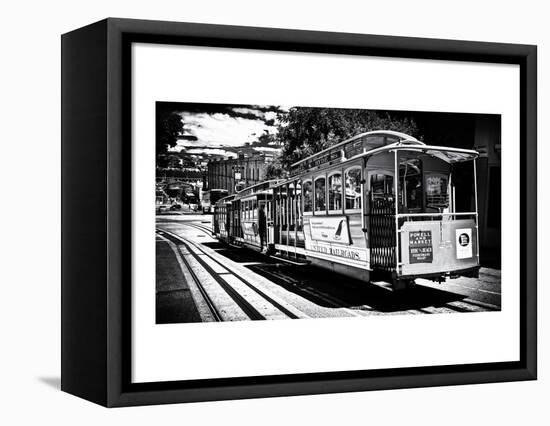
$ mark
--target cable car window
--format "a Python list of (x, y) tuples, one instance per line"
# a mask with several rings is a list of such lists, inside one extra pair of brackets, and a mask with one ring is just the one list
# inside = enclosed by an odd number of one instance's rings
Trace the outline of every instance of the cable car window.
[(448, 191), (447, 192), (448, 186), (447, 176), (440, 174), (427, 174), (425, 179), (426, 195), (426, 207), (430, 208), (439, 209), (443, 209), (448, 208), (449, 204)]
[(304, 181), (303, 186), (304, 211), (305, 212), (311, 212), (313, 207), (313, 201), (312, 182), (310, 181)]
[(315, 180), (315, 211), (326, 211), (326, 185), (325, 178), (323, 177)]
[(293, 182), (288, 185), (289, 203), (289, 220), (290, 230), (293, 230), (294, 228), (293, 226), (295, 222), (295, 197), (294, 184)]
[(361, 169), (358, 167), (346, 171), (345, 178), (345, 206), (346, 210), (353, 209), (361, 209)]
[(371, 136), (363, 137), (363, 148), (368, 151), (385, 145), (386, 144), (385, 140), (384, 135), (378, 135), (376, 136)]
[(287, 220), (288, 208), (288, 204), (287, 189), (285, 185), (284, 190), (282, 202), (282, 220), (283, 230), (286, 230)]
[(297, 229), (298, 231), (302, 231), (302, 208), (301, 204), (302, 194), (302, 186), (300, 181), (296, 181), (296, 223)]
[(329, 210), (341, 210), (342, 206), (342, 181), (341, 174), (337, 173), (329, 176)]
[(407, 159), (406, 158), (401, 161), (399, 169), (399, 194), (400, 210), (403, 212), (421, 212), (423, 208), (422, 179), (422, 162), (419, 158)]
[(371, 175), (370, 185), (371, 193), (371, 200), (387, 199), (393, 196), (394, 189), (393, 176), (380, 173)]

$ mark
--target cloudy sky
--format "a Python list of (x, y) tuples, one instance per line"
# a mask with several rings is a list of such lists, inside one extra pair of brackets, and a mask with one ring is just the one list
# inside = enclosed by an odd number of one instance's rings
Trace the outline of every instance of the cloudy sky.
[(246, 143), (256, 142), (259, 136), (266, 132), (272, 134), (276, 134), (277, 112), (289, 110), (287, 108), (276, 106), (262, 106), (214, 104), (169, 103), (157, 102), (157, 108), (164, 108), (174, 111), (180, 115), (184, 124), (184, 137), (178, 141), (178, 145), (171, 150), (179, 151), (184, 147), (188, 153), (203, 151), (205, 147), (211, 154), (224, 155), (224, 148), (242, 146)]

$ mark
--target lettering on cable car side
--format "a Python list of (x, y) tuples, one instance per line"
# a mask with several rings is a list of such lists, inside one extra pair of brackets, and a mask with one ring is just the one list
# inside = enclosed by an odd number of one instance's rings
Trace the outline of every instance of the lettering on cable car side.
[(431, 230), (423, 230), (419, 231), (409, 231), (409, 263), (433, 263), (433, 251), (432, 234)]
[(352, 260), (357, 261), (363, 261), (367, 262), (367, 250), (362, 248), (358, 248), (339, 246), (334, 246), (330, 244), (321, 243), (321, 242), (312, 241), (310, 242), (306, 242), (306, 249), (330, 256), (335, 256)]

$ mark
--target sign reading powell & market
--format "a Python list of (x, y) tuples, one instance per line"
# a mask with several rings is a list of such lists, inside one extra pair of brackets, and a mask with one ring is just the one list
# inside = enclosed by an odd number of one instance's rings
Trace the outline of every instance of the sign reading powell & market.
[(431, 230), (423, 230), (421, 231), (413, 231), (409, 232), (409, 255), (410, 263), (433, 263), (433, 254), (432, 235)]

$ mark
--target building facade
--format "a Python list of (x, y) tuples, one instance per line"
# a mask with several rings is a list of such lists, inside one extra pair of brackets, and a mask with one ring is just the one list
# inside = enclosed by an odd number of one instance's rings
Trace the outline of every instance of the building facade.
[(271, 155), (263, 154), (247, 157), (241, 154), (238, 158), (225, 159), (221, 159), (208, 162), (208, 167), (206, 184), (208, 189), (224, 189), (228, 190), (229, 194), (235, 193), (236, 191), (266, 180), (267, 169), (273, 158)]

